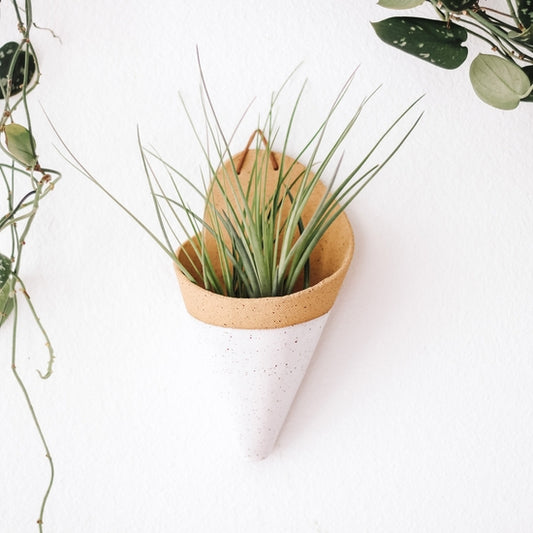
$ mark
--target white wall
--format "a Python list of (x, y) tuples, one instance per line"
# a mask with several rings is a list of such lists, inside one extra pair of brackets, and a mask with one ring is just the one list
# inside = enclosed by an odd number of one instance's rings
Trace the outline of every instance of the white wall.
[[(45, 518), (46, 533), (228, 532), (281, 533), (417, 533), (430, 532), (492, 533), (533, 531), (533, 368), (532, 137), (533, 104), (521, 105), (516, 112), (500, 112), (478, 101), (468, 83), (468, 65), (451, 72), (437, 70), (385, 46), (375, 36), (368, 22), (389, 16), (385, 10), (362, 0), (249, 2), (202, 0), (195, 2), (58, 1), (34, 3), (36, 22), (57, 32), (61, 43), (45, 31), (33, 31), (44, 77), (32, 101), (41, 160), (64, 171), (64, 178), (44, 206), (28, 243), (24, 275), (32, 297), (53, 340), (57, 357), (54, 376), (43, 383), (34, 370), (46, 364), (43, 343), (27, 315), (18, 360), (48, 439), (56, 465), (56, 478)], [(323, 116), (330, 102), (355, 66), (361, 65), (345, 108), (353, 107), (378, 84), (384, 84), (347, 147), (346, 160), (356, 160), (364, 143), (378, 136), (394, 114), (424, 92), (422, 124), (391, 164), (348, 210), (358, 243), (355, 260), (273, 455), (261, 463), (245, 463), (234, 451), (231, 432), (214, 415), (212, 391), (204, 385), (194, 343), (184, 326), (185, 311), (170, 263), (141, 231), (54, 152), (56, 141), (39, 107), (40, 102), (78, 158), (155, 229), (136, 144), (137, 124), (144, 138), (190, 175), (198, 169), (199, 153), (178, 103), (179, 89), (195, 114), (199, 114), (196, 45), (222, 122), (230, 129), (253, 97), (258, 97), (237, 140), (239, 150), (269, 98), (297, 63), (304, 62), (289, 91), (309, 79), (293, 151)], [(24, 402), (10, 372), (8, 327), (0, 334), (0, 533), (32, 533), (47, 480), (47, 464)]]

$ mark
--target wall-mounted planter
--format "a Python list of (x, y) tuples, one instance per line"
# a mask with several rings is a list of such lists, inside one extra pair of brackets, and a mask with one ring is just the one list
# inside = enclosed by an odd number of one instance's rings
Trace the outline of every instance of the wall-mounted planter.
[[(219, 295), (204, 289), (199, 280), (194, 284), (176, 266), (176, 272), (187, 310), (197, 321), (199, 346), (211, 359), (215, 371), (225, 383), (227, 398), (232, 406), (236, 427), (245, 455), (251, 459), (263, 459), (271, 452), (305, 373), (353, 256), (354, 246), (353, 233), (347, 217), (343, 212), (333, 223), (321, 239), (311, 255), (311, 286), (286, 296), (259, 298), (235, 298)], [(327, 190), (319, 181), (306, 205), (303, 217), (304, 225)], [(246, 158), (246, 151), (234, 157), (236, 163), (242, 163), (239, 179), (246, 187), (254, 157)], [(192, 242), (187, 242), (176, 252), (182, 264), (187, 264), (188, 252), (192, 252)], [(284, 165), (286, 169), (294, 162), (292, 171), (296, 177), (305, 168), (285, 155)], [(268, 186), (273, 186), (278, 174), (273, 170), (268, 175)], [(273, 153), (279, 161), (283, 155)]]

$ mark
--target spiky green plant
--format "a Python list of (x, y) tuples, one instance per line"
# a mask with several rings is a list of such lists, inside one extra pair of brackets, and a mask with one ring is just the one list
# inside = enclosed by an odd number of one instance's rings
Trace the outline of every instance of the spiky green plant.
[[(216, 114), (200, 67), (202, 82), (202, 109), (208, 138), (205, 142), (182, 99), (191, 128), (204, 154), (207, 171), (197, 180), (187, 177), (152, 149), (145, 147), (139, 138), (139, 145), (146, 177), (163, 238), (158, 237), (114, 196), (69, 152), (75, 166), (143, 227), (190, 280), (213, 292), (230, 297), (263, 297), (287, 295), (297, 290), (297, 281), (303, 278), (303, 289), (309, 285), (310, 254), (331, 224), (387, 163), (409, 136), (421, 118), (422, 112), (412, 121), (380, 163), (371, 161), (376, 152), (412, 111), (418, 100), (399, 115), (365, 154), (357, 165), (343, 176), (339, 176), (340, 160), (331, 172), (333, 160), (374, 93), (362, 101), (349, 118), (341, 132), (319, 161), (327, 129), (353, 81), (353, 74), (335, 99), (326, 117), (295, 157), (296, 161), (307, 160), (303, 170), (293, 177), (294, 163), (284, 165), (304, 87), (299, 91), (280, 142), (281, 150), (276, 184), (272, 192), (267, 192), (266, 183), (273, 149), (277, 144), (281, 133), (274, 120), (276, 105), (282, 90), (273, 95), (264, 123), (259, 127), (255, 149), (250, 152), (252, 172), (250, 182), (244, 186), (239, 178), (239, 170), (230, 145), (235, 132), (228, 139)], [(302, 214), (312, 192), (319, 180), (328, 181), (327, 191), (311, 218), (304, 224)], [(190, 207), (185, 187), (200, 198), (204, 207), (203, 213), (198, 213)], [(192, 246), (185, 263), (179, 260), (175, 251), (186, 239)], [(216, 253), (207, 253), (209, 239), (216, 244)], [(223, 200), (217, 204), (215, 196)], [(262, 141), (266, 148), (260, 151)]]
[(54, 466), (49, 449), (27, 389), (17, 369), (17, 339), (19, 327), (19, 308), (21, 296), (28, 306), (37, 326), (41, 333), (48, 352), (48, 362), (46, 370), (38, 373), (44, 380), (51, 375), (54, 354), (50, 340), (36, 312), (21, 276), (23, 251), (42, 201), (52, 191), (60, 176), (58, 172), (42, 167), (38, 161), (28, 102), (28, 96), (38, 84), (40, 75), (36, 54), (30, 39), (30, 32), (33, 25), (31, 0), (26, 0), (23, 11), (14, 0), (10, 3), (15, 11), (20, 41), (11, 41), (0, 47), (0, 97), (3, 101), (3, 111), (0, 121), (0, 147), (5, 160), (0, 162), (0, 181), (6, 189), (7, 207), (0, 219), (0, 232), (8, 231), (11, 242), (10, 249), (0, 254), (0, 333), (4, 334), (8, 319), (12, 320), (11, 370), (23, 394), (43, 446), (50, 469), (50, 477), (44, 493), (37, 521), (38, 529), (42, 533), (45, 508), (54, 478)]

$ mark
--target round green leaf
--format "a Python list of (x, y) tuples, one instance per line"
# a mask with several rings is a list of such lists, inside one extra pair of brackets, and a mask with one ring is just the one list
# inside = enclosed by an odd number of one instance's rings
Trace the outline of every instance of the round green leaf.
[(470, 79), (475, 92), (481, 100), (497, 108), (506, 110), (513, 109), (517, 107), (521, 99), (526, 97), (530, 94), (532, 87), (528, 77), (521, 68), (512, 62), (501, 57), (485, 54), (479, 54), (472, 62), (470, 69)]
[(35, 142), (31, 134), (28, 129), (18, 124), (13, 123), (11, 124), (7, 124), (4, 128), (6, 139), (6, 145), (9, 152), (17, 161), (28, 167), (34, 167), (37, 162), (37, 157), (35, 153)]
[(466, 59), (468, 51), (462, 44), (467, 38), (468, 34), (464, 28), (453, 23), (448, 23), (438, 20), (427, 19), (416, 17), (392, 17), (372, 24), (375, 31), (379, 38), (388, 44), (437, 66), (448, 69), (454, 69), (461, 65)]
[[(11, 66), (19, 46), (17, 42), (9, 42), (0, 47), (0, 83), (1, 87), (0, 94), (0, 99), (4, 99), (4, 93), (7, 88), (7, 81)], [(11, 95), (19, 93), (22, 89), (24, 85), (26, 52), (21, 52), (17, 57), (12, 72), (12, 82)], [(28, 64), (27, 83), (30, 81), (35, 73), (36, 67), (33, 55), (29, 52)]]
[(396, 9), (407, 9), (416, 7), (423, 4), (426, 0), (379, 0), (378, 5), (385, 8)]

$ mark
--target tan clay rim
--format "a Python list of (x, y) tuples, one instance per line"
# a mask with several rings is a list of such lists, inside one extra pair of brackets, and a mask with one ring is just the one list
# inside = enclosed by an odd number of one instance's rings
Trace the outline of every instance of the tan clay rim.
[[(232, 328), (255, 329), (279, 328), (297, 324), (319, 317), (328, 312), (333, 305), (349, 266), (354, 252), (354, 241), (352, 229), (347, 217), (343, 212), (329, 228), (317, 245), (311, 256), (311, 287), (286, 296), (258, 298), (236, 298), (224, 296), (208, 291), (199, 285), (190, 281), (175, 264), (176, 273), (187, 310), (194, 317), (202, 321), (213, 325)], [(322, 183), (317, 183), (304, 212), (304, 223), (312, 214), (327, 189)], [(245, 157), (239, 178), (243, 185), (250, 176), (254, 157)], [(292, 171), (295, 176), (300, 175), (304, 166), (285, 155), (283, 168), (288, 168), (294, 163)], [(186, 263), (184, 250), (192, 245), (187, 241), (176, 253), (180, 261)], [(266, 178), (274, 184), (277, 180), (278, 172), (270, 167)], [(245, 152), (234, 157), (235, 162), (240, 163)], [(280, 162), (283, 155), (272, 152)], [(229, 161), (224, 165), (228, 171), (231, 165)], [(214, 200), (217, 205), (217, 198), (214, 192)]]

